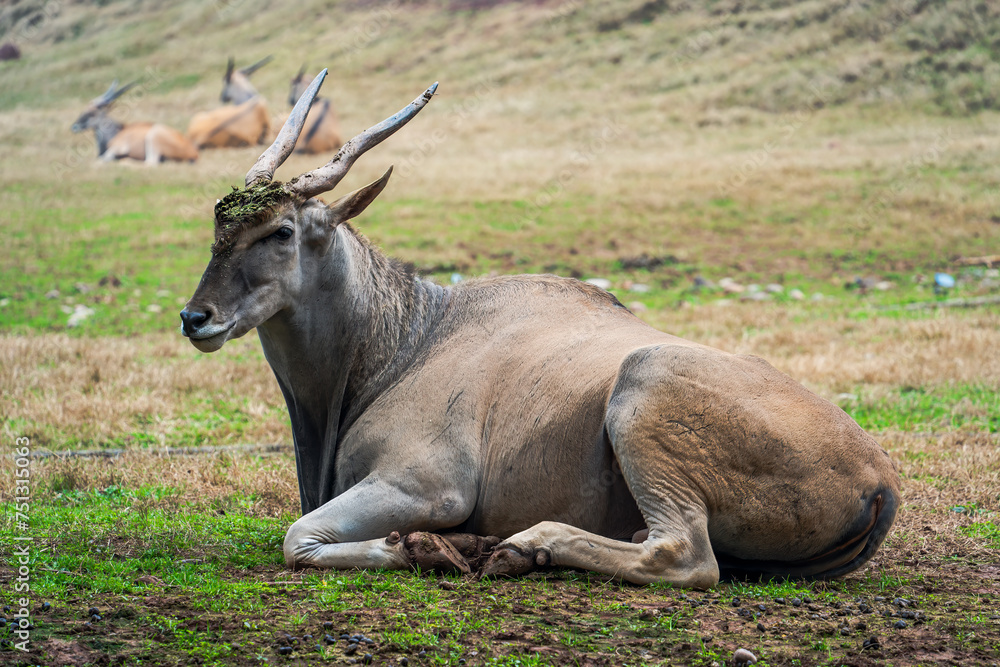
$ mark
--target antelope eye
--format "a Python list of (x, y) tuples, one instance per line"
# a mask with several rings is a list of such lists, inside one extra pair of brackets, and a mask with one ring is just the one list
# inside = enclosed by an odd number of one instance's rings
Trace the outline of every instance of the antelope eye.
[(278, 240), (286, 240), (292, 237), (293, 233), (292, 227), (288, 226), (283, 226), (273, 233), (272, 237)]

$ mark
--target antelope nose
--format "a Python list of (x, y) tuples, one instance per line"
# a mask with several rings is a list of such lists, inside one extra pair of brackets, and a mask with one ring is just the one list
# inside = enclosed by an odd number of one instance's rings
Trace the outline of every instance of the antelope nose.
[(182, 321), (182, 329), (184, 334), (189, 336), (200, 328), (204, 323), (208, 321), (210, 317), (210, 313), (185, 310), (180, 311), (180, 317)]

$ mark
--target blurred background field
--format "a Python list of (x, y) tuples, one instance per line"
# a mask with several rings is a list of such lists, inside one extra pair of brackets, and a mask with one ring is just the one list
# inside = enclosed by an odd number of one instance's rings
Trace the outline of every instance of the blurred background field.
[[(996, 551), (1000, 546), (1000, 8), (992, 2), (905, 0), (623, 0), (266, 2), (262, 0), (18, 0), (0, 5), (0, 41), (16, 44), (20, 59), (0, 61), (0, 424), (5, 443), (27, 436), (35, 453), (127, 449), (120, 460), (53, 458), (33, 461), (34, 590), (53, 601), (53, 616), (39, 623), (29, 664), (256, 664), (276, 657), (275, 631), (301, 633), (327, 618), (378, 637), (381, 657), (426, 654), (434, 664), (722, 664), (737, 646), (755, 646), (764, 664), (986, 664), (1000, 652)], [(253, 333), (205, 356), (180, 336), (178, 316), (210, 256), (213, 203), (242, 181), (262, 147), (204, 150), (195, 164), (97, 163), (93, 134), (71, 134), (72, 121), (114, 80), (138, 83), (110, 112), (122, 122), (158, 121), (183, 131), (194, 112), (216, 108), (228, 57), (244, 67), (270, 54), (274, 60), (252, 76), (275, 119), (286, 113), (289, 81), (302, 68), (331, 70), (323, 91), (332, 100), (347, 138), (381, 120), (439, 80), (439, 93), (416, 120), (358, 162), (339, 191), (356, 188), (396, 165), (389, 187), (355, 224), (380, 247), (442, 285), (494, 273), (549, 272), (595, 280), (657, 328), (734, 352), (756, 354), (843, 408), (879, 439), (901, 471), (905, 501), (894, 531), (871, 566), (839, 582), (755, 586), (729, 584), (694, 601), (683, 592), (622, 587), (567, 573), (507, 583), (459, 581), (450, 588), (411, 574), (283, 572), (279, 547), (285, 527), (299, 513), (286, 407)], [(786, 614), (774, 600), (795, 595), (840, 606), (904, 597), (927, 618), (905, 629), (869, 615), (870, 631)], [(159, 456), (163, 448), (281, 444), (285, 453)], [(767, 635), (725, 602), (734, 595), (770, 608)], [(293, 155), (276, 175), (290, 178), (332, 157)], [(84, 632), (78, 608), (92, 605), (119, 615)], [(0, 484), (5, 531), (12, 530), (12, 492)], [(300, 665), (346, 658), (327, 646)], [(867, 635), (881, 636), (882, 653), (863, 653)], [(0, 475), (13, 476), (13, 459), (3, 456)], [(578, 616), (557, 616), (569, 598)]]

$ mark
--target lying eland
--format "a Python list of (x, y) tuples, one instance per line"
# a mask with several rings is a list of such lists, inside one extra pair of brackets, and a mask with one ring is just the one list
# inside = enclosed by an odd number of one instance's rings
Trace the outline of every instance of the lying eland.
[(606, 291), (574, 280), (551, 276), (488, 277), (445, 288), (417, 278), (408, 268), (385, 257), (349, 225), (383, 190), (391, 173), (327, 205), (314, 198), (337, 185), (359, 156), (407, 123), (433, 97), (437, 83), (400, 112), (354, 138), (326, 165), (286, 183), (272, 182), (273, 172), (291, 152), (325, 69), (300, 99), (277, 139), (248, 172), (244, 190), (231, 192), (216, 205), (213, 255), (192, 298), (181, 315), (183, 333), (201, 351), (210, 352), (255, 328), (290, 410), (303, 515), (290, 527), (283, 542), (286, 565), (337, 568), (431, 568), (514, 576), (547, 565), (591, 570), (635, 583), (660, 582), (711, 588), (722, 574), (827, 578), (853, 571), (871, 558), (891, 527), (900, 499), (897, 474), (886, 452), (847, 415), (757, 357), (733, 355), (656, 331), (639, 320)]
[(230, 105), (195, 114), (190, 121), (186, 136), (200, 148), (223, 147), (240, 147), (263, 143), (269, 135), (269, 112), (265, 102), (248, 78), (259, 68), (271, 61), (269, 56), (249, 66), (236, 71), (233, 58), (229, 59), (220, 100)]
[(113, 119), (107, 113), (115, 101), (136, 84), (132, 83), (119, 87), (116, 79), (104, 94), (92, 101), (70, 128), (75, 133), (93, 129), (97, 143), (99, 159), (106, 161), (128, 158), (144, 161), (151, 165), (165, 160), (194, 161), (198, 158), (198, 151), (190, 141), (174, 128), (158, 123), (134, 123), (124, 124)]

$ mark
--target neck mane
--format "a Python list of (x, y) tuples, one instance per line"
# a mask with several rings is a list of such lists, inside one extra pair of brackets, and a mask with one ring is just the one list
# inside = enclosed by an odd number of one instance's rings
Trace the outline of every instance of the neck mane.
[(95, 135), (98, 146), (98, 156), (103, 155), (107, 149), (110, 142), (123, 128), (123, 124), (116, 121), (111, 118), (106, 114), (102, 114), (99, 119), (95, 128)]
[(338, 226), (333, 246), (310, 295), (308, 308), (279, 314), (258, 328), (264, 350), (286, 399), (292, 423), (303, 511), (309, 512), (336, 496), (335, 458), (338, 445), (352, 425), (372, 402), (399, 380), (421, 352), (447, 304), (447, 291), (441, 287), (418, 279), (410, 268), (384, 255), (346, 223)]

